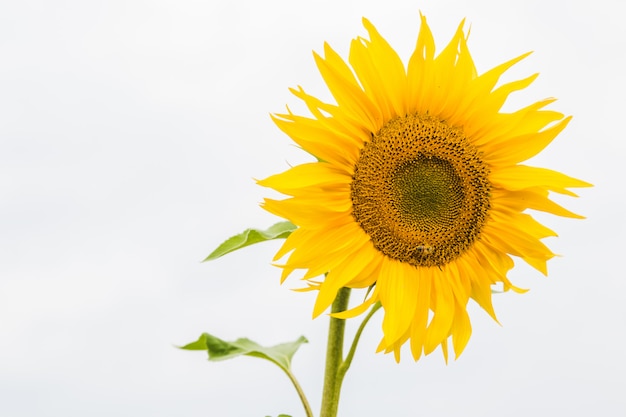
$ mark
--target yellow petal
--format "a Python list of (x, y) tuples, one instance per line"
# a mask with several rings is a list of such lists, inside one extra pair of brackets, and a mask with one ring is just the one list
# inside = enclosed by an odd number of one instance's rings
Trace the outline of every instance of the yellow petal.
[(572, 117), (567, 117), (548, 129), (541, 131), (511, 138), (507, 140), (492, 144), (488, 147), (490, 151), (485, 159), (490, 162), (495, 162), (499, 164), (515, 164), (527, 160), (536, 155), (546, 147), (567, 125)]
[(403, 336), (409, 329), (416, 310), (418, 290), (419, 286), (414, 271), (414, 267), (391, 259), (386, 259), (382, 265), (381, 275), (377, 284), (380, 292), (380, 301), (384, 308), (385, 314), (383, 321), (383, 326), (384, 338), (387, 344), (391, 345)]
[(522, 165), (515, 165), (515, 166), (499, 168), (497, 171), (491, 173), (490, 180), (496, 185), (505, 189), (515, 191), (530, 188), (542, 187), (548, 190), (567, 195), (576, 196), (566, 188), (590, 187), (592, 185), (584, 181), (573, 178), (559, 172), (547, 169)]
[(410, 342), (411, 350), (415, 362), (421, 357), (426, 336), (430, 307), (432, 276), (432, 270), (428, 268), (419, 269), (417, 302), (415, 315), (411, 327), (411, 338)]
[(424, 345), (424, 352), (427, 354), (431, 353), (442, 341), (446, 339), (449, 333), (454, 317), (455, 307), (454, 296), (443, 275), (435, 273), (431, 293), (435, 294), (435, 302), (433, 308), (434, 315), (427, 329), (426, 339)]
[(470, 320), (466, 310), (465, 306), (458, 306), (455, 310), (455, 315), (451, 333), (452, 333), (453, 346), (455, 353), (455, 357), (458, 358), (465, 348), (470, 338), (472, 331)]

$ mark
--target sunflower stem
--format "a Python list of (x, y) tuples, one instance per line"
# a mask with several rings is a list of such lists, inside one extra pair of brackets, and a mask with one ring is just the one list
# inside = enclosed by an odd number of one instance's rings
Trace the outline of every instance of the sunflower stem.
[[(338, 408), (339, 397), (342, 379), (338, 377), (339, 369), (343, 362), (343, 343), (345, 327), (345, 320), (335, 318), (331, 316), (330, 320), (327, 347), (325, 372), (320, 417), (336, 417)], [(346, 310), (349, 302), (350, 288), (341, 288), (338, 292), (331, 309), (331, 313), (337, 313)]]
[(377, 302), (371, 309), (360, 325), (355, 335), (350, 349), (345, 359), (341, 364), (338, 369), (337, 376), (338, 382), (337, 384), (340, 389), (344, 377), (351, 364), (353, 358), (361, 335), (365, 327), (370, 319), (382, 306), (380, 302)]

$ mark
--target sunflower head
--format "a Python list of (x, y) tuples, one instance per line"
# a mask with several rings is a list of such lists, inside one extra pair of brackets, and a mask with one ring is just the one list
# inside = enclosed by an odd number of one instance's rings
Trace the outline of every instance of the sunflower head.
[(423, 15), (415, 50), (406, 65), (367, 19), (362, 20), (370, 38), (353, 39), (347, 63), (327, 44), (323, 56), (314, 54), (319, 69), (336, 102), (324, 103), (300, 88), (291, 90), (311, 111), (310, 117), (289, 113), (273, 115), (275, 124), (318, 161), (297, 166), (258, 182), (289, 196), (283, 200), (265, 199), (263, 208), (298, 225), (276, 255), (276, 260), (285, 257), (283, 279), (296, 269), (304, 270), (304, 277), (318, 293), (314, 309), (314, 317), (327, 310), (341, 287), (374, 288), (366, 302), (336, 317), (346, 318), (358, 315), (379, 300), (384, 308), (383, 337), (378, 351), (392, 352), (399, 361), (401, 346), (408, 342), (415, 360), (441, 346), (447, 360), (449, 339), (458, 358), (468, 341), (472, 330), (466, 307), (471, 297), (495, 319), (491, 298), (492, 284), (519, 291), (507, 278), (515, 255), (546, 275), (546, 261), (555, 256), (540, 240), (555, 233), (539, 223), (525, 211), (531, 209), (568, 217), (581, 218), (550, 200), (550, 192), (573, 195), (570, 188), (590, 185), (558, 172), (521, 164), (544, 149), (565, 127), (571, 118), (545, 107), (555, 100), (545, 99), (511, 113), (500, 111), (510, 93), (526, 88), (537, 75), (501, 85), (497, 82), (504, 72), (527, 55), (519, 56), (479, 75), (470, 55), (462, 22), (449, 44), (438, 55), (426, 20)]

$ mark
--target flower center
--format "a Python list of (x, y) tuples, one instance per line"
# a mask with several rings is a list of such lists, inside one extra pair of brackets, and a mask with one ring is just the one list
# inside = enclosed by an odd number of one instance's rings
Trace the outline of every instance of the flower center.
[(462, 131), (428, 115), (415, 114), (391, 120), (365, 145), (356, 164), (351, 189), (353, 215), (363, 230), (367, 233), (378, 250), (391, 258), (417, 266), (431, 267), (442, 266), (458, 257), (471, 247), (478, 238), (487, 219), (490, 206), (490, 183), (488, 179), (489, 169), (480, 157), (478, 150), (465, 138)]

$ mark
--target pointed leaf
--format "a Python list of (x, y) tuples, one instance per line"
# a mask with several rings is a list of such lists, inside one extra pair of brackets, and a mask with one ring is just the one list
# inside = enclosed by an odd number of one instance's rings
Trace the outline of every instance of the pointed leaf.
[(203, 262), (215, 259), (241, 248), (257, 243), (270, 240), (287, 238), (297, 227), (289, 221), (284, 221), (275, 224), (266, 230), (251, 229), (247, 229), (243, 232), (228, 239), (203, 260)]
[(285, 343), (269, 347), (264, 347), (246, 338), (240, 338), (233, 342), (228, 342), (207, 333), (203, 333), (198, 340), (181, 347), (181, 349), (190, 350), (207, 350), (208, 352), (210, 361), (219, 361), (233, 358), (242, 355), (262, 358), (271, 361), (284, 370), (290, 370), (291, 362), (292, 357), (301, 345), (308, 342), (306, 338), (302, 336), (293, 342)]
[(194, 342), (189, 343), (183, 346), (179, 347), (180, 349), (189, 350), (207, 350), (206, 338), (207, 334), (205, 334), (207, 333), (203, 334)]

